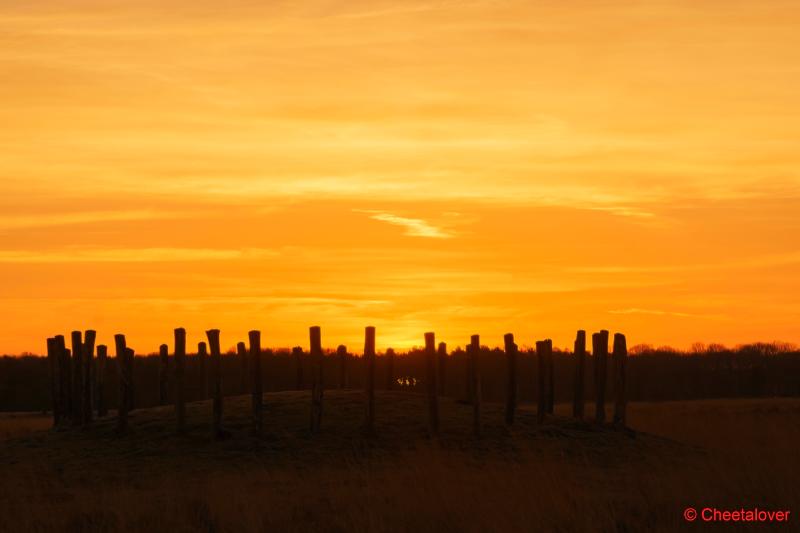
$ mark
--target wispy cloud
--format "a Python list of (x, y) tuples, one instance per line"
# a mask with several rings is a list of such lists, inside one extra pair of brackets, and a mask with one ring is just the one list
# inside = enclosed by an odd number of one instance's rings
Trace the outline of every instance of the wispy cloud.
[(455, 234), (440, 227), (434, 225), (422, 219), (403, 217), (388, 212), (373, 210), (361, 210), (357, 209), (353, 211), (369, 214), (370, 218), (380, 221), (406, 228), (405, 235), (415, 237), (438, 238), (452, 238)]
[(158, 211), (154, 210), (122, 210), (120, 211), (97, 211), (37, 214), (10, 214), (0, 215), (0, 230), (18, 229), (79, 224), (103, 222), (166, 219), (178, 218), (187, 215), (183, 213)]
[(650, 218), (655, 217), (655, 213), (635, 207), (627, 206), (604, 206), (602, 207), (590, 207), (591, 210), (602, 211), (618, 216), (644, 218)]
[(210, 261), (248, 259), (256, 259), (279, 255), (276, 251), (265, 249), (213, 249), (191, 248), (141, 248), (137, 249), (70, 249), (47, 251), (6, 250), (0, 251), (0, 263), (64, 263), (87, 262), (172, 262), (195, 261)]
[(740, 268), (742, 269), (778, 267), (800, 263), (800, 251), (768, 254), (715, 263), (683, 264), (673, 265), (645, 265), (639, 266), (617, 265), (581, 266), (565, 268), (567, 272), (580, 273), (615, 274), (652, 273), (668, 273), (702, 271), (708, 270)]
[(656, 315), (663, 316), (673, 316), (689, 318), (697, 318), (706, 317), (709, 315), (702, 315), (682, 312), (639, 308), (625, 308), (623, 309), (610, 310), (609, 313), (614, 314), (622, 314), (620, 315), (635, 314)]

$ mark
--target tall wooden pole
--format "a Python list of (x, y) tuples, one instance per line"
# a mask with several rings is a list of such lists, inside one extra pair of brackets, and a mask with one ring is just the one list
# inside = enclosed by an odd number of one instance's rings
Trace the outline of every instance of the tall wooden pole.
[(263, 429), (263, 389), (261, 365), (261, 356), (260, 331), (254, 330), (249, 332), (250, 354), (250, 369), (252, 377), (252, 400), (253, 434), (256, 436), (261, 436)]
[(613, 349), (613, 369), (615, 404), (613, 422), (616, 427), (623, 427), (626, 425), (626, 378), (627, 354), (627, 345), (625, 335), (618, 333), (614, 334)]
[(84, 334), (84, 340), (82, 353), (83, 361), (83, 376), (84, 387), (82, 403), (83, 412), (82, 417), (84, 424), (91, 424), (93, 416), (93, 397), (95, 385), (95, 370), (94, 353), (96, 338), (96, 331), (92, 330), (87, 330)]
[(200, 378), (200, 391), (201, 399), (205, 400), (210, 397), (209, 392), (208, 365), (207, 363), (208, 359), (208, 354), (206, 342), (198, 342), (198, 349), (197, 353)]
[(159, 405), (166, 405), (169, 401), (169, 349), (167, 344), (161, 344), (159, 348)]
[(348, 356), (347, 353), (347, 349), (345, 345), (339, 345), (337, 348), (337, 353), (339, 365), (339, 389), (344, 389), (348, 387), (347, 360)]
[(127, 433), (128, 423), (128, 389), (130, 381), (130, 377), (127, 373), (129, 368), (127, 364), (127, 350), (125, 336), (121, 334), (115, 334), (116, 361), (119, 377), (119, 385), (120, 383), (118, 402), (117, 431), (120, 435)]
[(442, 396), (445, 394), (445, 388), (446, 384), (445, 380), (446, 376), (447, 354), (447, 344), (441, 341), (438, 345), (438, 349), (437, 353), (438, 357), (438, 370), (437, 374), (438, 394)]
[(46, 345), (50, 385), (52, 413), (53, 421), (53, 427), (57, 427), (60, 422), (60, 409), (58, 389), (58, 382), (59, 378), (58, 367), (58, 361), (56, 339), (52, 337), (47, 339)]
[(548, 339), (543, 341), (536, 341), (536, 359), (538, 364), (539, 384), (539, 391), (538, 400), (536, 403), (536, 419), (541, 424), (544, 420), (547, 413), (552, 412), (549, 410), (550, 388), (550, 380), (548, 359), (552, 358), (553, 354), (553, 343)]
[(366, 404), (366, 413), (365, 430), (368, 435), (373, 435), (375, 431), (375, 356), (375, 327), (369, 326), (365, 328), (365, 338), (364, 355), (366, 370), (365, 388)]
[(176, 328), (174, 331), (174, 396), (176, 411), (176, 423), (178, 433), (183, 433), (186, 427), (185, 386), (186, 335), (185, 328)]
[(592, 335), (595, 387), (596, 396), (595, 409), (595, 421), (601, 424), (605, 422), (605, 401), (607, 374), (608, 339), (609, 335), (607, 330), (603, 330)]
[(323, 406), (323, 355), (321, 343), (321, 330), (319, 326), (313, 326), (309, 328), (310, 350), (310, 354), (313, 362), (312, 379), (311, 409), (310, 432), (313, 434), (320, 432)]
[[(467, 403), (472, 405), (473, 395), (475, 394), (475, 390), (473, 384), (475, 380), (473, 375), (474, 371), (472, 364), (472, 360), (467, 353), (467, 360), (464, 366), (465, 376), (464, 383), (466, 384), (465, 393)], [(476, 342), (480, 343), (480, 337), (477, 335), (473, 335), (470, 340), (472, 349), (475, 350), (480, 350), (480, 345), (475, 349), (475, 344)]]
[(135, 387), (134, 370), (135, 354), (133, 349), (127, 347), (126, 354), (125, 363), (127, 366), (126, 370), (129, 381), (127, 391), (127, 399), (128, 411), (129, 413), (133, 411), (135, 407)]
[(514, 421), (517, 399), (517, 346), (514, 342), (514, 338), (513, 334), (509, 333), (504, 336), (505, 349), (507, 360), (508, 371), (507, 390), (507, 394), (505, 410), (505, 423), (510, 426)]
[(221, 438), (224, 434), (222, 426), (223, 406), (222, 376), (221, 369), (220, 329), (213, 329), (206, 331), (211, 357), (211, 368), (213, 403), (213, 433), (216, 438)]
[(97, 414), (98, 418), (107, 416), (108, 410), (106, 399), (105, 384), (105, 380), (107, 360), (107, 345), (97, 345), (97, 352), (96, 377), (96, 389), (95, 393)]
[(237, 342), (237, 353), (240, 363), (240, 385), (239, 390), (240, 394), (245, 394), (248, 389), (248, 353), (246, 345), (244, 342)]
[(547, 369), (547, 400), (546, 409), (547, 413), (551, 415), (554, 413), (555, 387), (554, 358), (552, 347), (552, 340), (547, 339), (547, 353), (546, 357)]
[(59, 372), (58, 379), (58, 391), (60, 411), (60, 422), (62, 425), (68, 421), (71, 415), (71, 364), (70, 357), (66, 348), (65, 339), (63, 335), (58, 335), (54, 337), (54, 341)]
[(472, 380), (468, 388), (471, 392), (468, 394), (472, 397), (473, 417), (473, 436), (478, 439), (481, 435), (481, 388), (478, 358), (480, 351), (479, 335), (472, 335), (470, 343), (467, 347), (468, 364), (468, 376)]
[(585, 380), (584, 376), (585, 372), (586, 340), (586, 332), (583, 330), (578, 330), (574, 346), (574, 385), (573, 408), (573, 417), (577, 419), (582, 419), (584, 415), (584, 401)]
[(82, 353), (83, 349), (82, 342), (82, 333), (79, 331), (71, 331), (72, 375), (73, 384), (72, 389), (72, 410), (71, 417), (74, 424), (79, 425), (83, 425), (83, 406), (84, 378)]
[(428, 399), (429, 421), (430, 432), (432, 436), (437, 436), (439, 431), (439, 416), (437, 391), (438, 385), (436, 375), (436, 355), (435, 334), (431, 332), (424, 333), (425, 343), (426, 369), (426, 379)]

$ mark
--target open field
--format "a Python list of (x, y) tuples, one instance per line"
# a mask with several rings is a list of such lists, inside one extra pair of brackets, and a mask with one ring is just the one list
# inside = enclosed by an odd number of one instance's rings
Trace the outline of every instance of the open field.
[[(557, 416), (537, 427), (534, 410), (524, 405), (511, 431), (502, 426), (502, 405), (484, 404), (484, 436), (478, 442), (470, 436), (470, 407), (446, 398), (441, 399), (442, 436), (434, 441), (427, 436), (424, 396), (406, 392), (377, 394), (377, 437), (370, 439), (360, 433), (363, 410), (361, 391), (326, 392), (322, 434), (315, 438), (308, 436), (309, 395), (308, 391), (265, 394), (265, 435), (257, 443), (249, 434), (249, 397), (226, 398), (226, 425), (231, 437), (220, 442), (210, 439), (210, 402), (188, 404), (188, 433), (174, 436), (172, 407), (134, 410), (129, 437), (115, 437), (113, 418), (100, 421), (90, 431), (50, 431), (47, 417), (3, 414), (0, 423), (3, 451), (0, 461), (0, 531), (20, 531), (652, 531), (703, 529), (711, 524), (687, 524), (681, 516), (685, 507), (752, 508), (800, 510), (800, 453), (800, 399), (724, 400), (630, 404), (628, 425), (640, 431), (633, 434), (569, 420), (567, 405), (557, 405)], [(799, 529), (795, 520), (771, 527), (786, 531)]]

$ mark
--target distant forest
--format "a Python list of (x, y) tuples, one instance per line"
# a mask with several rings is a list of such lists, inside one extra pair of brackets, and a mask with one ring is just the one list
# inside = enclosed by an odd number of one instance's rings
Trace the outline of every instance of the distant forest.
[[(696, 345), (687, 353), (667, 347), (634, 346), (630, 348), (627, 373), (627, 395), (630, 401), (656, 401), (732, 397), (800, 396), (800, 351), (796, 346), (778, 343), (756, 343), (729, 348), (719, 345)], [(0, 357), (0, 411), (43, 411), (51, 408), (48, 362), (44, 356), (26, 355)], [(265, 350), (262, 354), (264, 392), (293, 390), (301, 380), (304, 388), (309, 388), (313, 362), (306, 351), (301, 357), (302, 380), (298, 378), (297, 358), (288, 350)], [(505, 354), (502, 350), (483, 347), (478, 362), (484, 401), (502, 401), (505, 393), (507, 370)], [(135, 407), (157, 406), (160, 361), (157, 354), (136, 357), (134, 369)], [(425, 392), (425, 365), (422, 350), (412, 350), (393, 357), (392, 385), (395, 389)], [(459, 398), (466, 398), (466, 354), (460, 347), (446, 356), (444, 379), (444, 395)], [(537, 364), (535, 352), (521, 349), (518, 358), (518, 397), (521, 402), (534, 403), (538, 393)], [(555, 394), (557, 403), (571, 401), (574, 387), (574, 366), (572, 353), (560, 351), (554, 354)], [(223, 386), (225, 395), (249, 393), (249, 378), (244, 374), (241, 357), (233, 352), (222, 357)], [(204, 389), (200, 356), (187, 356), (186, 380), (188, 401), (201, 399)], [(115, 357), (109, 356), (105, 377), (105, 397), (110, 407), (115, 409), (119, 387)], [(324, 388), (338, 388), (340, 379), (340, 357), (329, 351), (324, 360)], [(346, 360), (348, 388), (362, 388), (364, 383), (364, 365), (361, 357), (348, 355)], [(379, 353), (376, 362), (376, 388), (385, 390), (389, 385), (389, 357)], [(587, 405), (593, 400), (593, 357), (588, 356), (585, 381)], [(170, 354), (170, 372), (174, 362)]]

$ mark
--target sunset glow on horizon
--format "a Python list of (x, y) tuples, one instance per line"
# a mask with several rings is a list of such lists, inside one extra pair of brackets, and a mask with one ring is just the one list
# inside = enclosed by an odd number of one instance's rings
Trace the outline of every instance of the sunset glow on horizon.
[(425, 330), (452, 347), (465, 345), (475, 332), (490, 346), (502, 345), (502, 334), (512, 331), (521, 347), (549, 337), (557, 347), (570, 347), (577, 329), (623, 331), (631, 344), (688, 346), (694, 341), (736, 343), (779, 340), (800, 343), (800, 66), (799, 11), (793, 2), (589, 2), (459, 1), (254, 3), (156, 2), (56, 1), (4, 3), (0, 9), (0, 237), (0, 296), (3, 304), (0, 353), (43, 352), (46, 337), (79, 329), (97, 329), (98, 343), (113, 344), (113, 334), (123, 332), (139, 354), (172, 342), (173, 327), (186, 327), (191, 347), (211, 328), (221, 328), (223, 350), (259, 328), (264, 347), (308, 346), (308, 326), (320, 324), (325, 348), (343, 344), (361, 353), (365, 325), (376, 325), (378, 350), (422, 345)]

